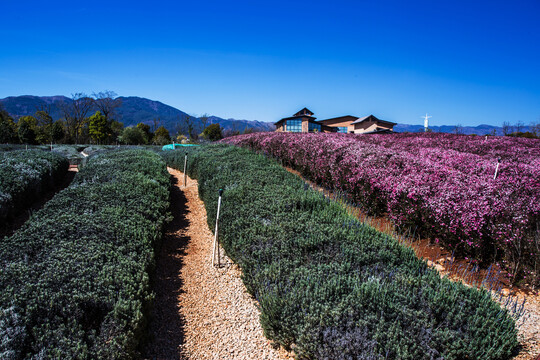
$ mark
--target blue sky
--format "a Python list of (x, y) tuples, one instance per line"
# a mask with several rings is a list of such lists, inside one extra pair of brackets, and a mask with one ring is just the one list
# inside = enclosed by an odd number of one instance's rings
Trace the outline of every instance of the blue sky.
[(422, 115), (427, 112), (432, 116), (431, 125), (477, 125), (482, 123), (500, 125), (504, 121), (529, 123), (540, 120), (540, 1), (331, 1), (160, 1), (146, 2), (97, 0), (89, 2), (33, 1), (3, 3), (0, 24), (0, 98), (18, 95), (69, 95), (73, 93), (112, 90), (123, 96), (140, 96), (163, 102), (195, 115), (206, 113), (228, 118), (276, 121), (306, 106), (320, 119), (348, 114), (360, 116), (372, 113), (380, 118), (401, 123), (423, 124)]

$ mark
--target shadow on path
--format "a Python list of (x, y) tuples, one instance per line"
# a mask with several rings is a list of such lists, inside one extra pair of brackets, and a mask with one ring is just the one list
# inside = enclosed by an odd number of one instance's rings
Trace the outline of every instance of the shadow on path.
[(143, 353), (145, 359), (182, 359), (179, 346), (184, 342), (184, 320), (180, 311), (178, 297), (183, 291), (183, 283), (180, 275), (184, 262), (185, 251), (190, 239), (184, 235), (189, 222), (186, 218), (187, 210), (187, 200), (184, 194), (180, 189), (177, 178), (171, 175), (172, 179), (171, 194), (171, 211), (173, 215), (173, 219), (167, 226), (161, 247), (156, 257), (156, 268), (153, 288), (155, 297), (150, 317), (149, 332), (149, 341)]

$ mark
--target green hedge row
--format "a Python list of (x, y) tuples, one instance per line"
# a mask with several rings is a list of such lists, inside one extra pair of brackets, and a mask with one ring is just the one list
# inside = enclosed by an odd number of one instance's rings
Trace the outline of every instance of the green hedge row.
[(18, 150), (14, 151), (0, 152), (0, 226), (7, 221), (13, 216), (19, 213), (35, 200), (40, 198), (44, 193), (62, 181), (69, 167), (69, 163), (67, 159), (59, 154), (37, 150)]
[[(266, 336), (287, 347), (292, 346), (299, 359), (508, 359), (517, 345), (515, 322), (508, 312), (491, 299), (487, 291), (468, 288), (461, 284), (442, 279), (409, 249), (400, 245), (392, 238), (360, 223), (339, 205), (311, 189), (297, 177), (267, 158), (242, 149), (220, 145), (190, 150), (189, 173), (199, 180), (199, 192), (207, 208), (209, 228), (214, 228), (217, 203), (217, 189), (224, 188), (219, 237), (229, 256), (242, 267), (244, 284), (258, 301), (261, 312), (260, 320)], [(183, 169), (184, 151), (173, 151), (163, 155), (170, 167)]]
[(128, 359), (137, 356), (137, 347), (144, 334), (148, 309), (152, 299), (149, 276), (154, 266), (154, 247), (161, 237), (168, 210), (170, 181), (164, 162), (157, 154), (142, 150), (125, 150), (97, 154), (76, 176), (72, 184), (54, 197), (16, 233), (0, 242), (0, 359), (19, 359)]

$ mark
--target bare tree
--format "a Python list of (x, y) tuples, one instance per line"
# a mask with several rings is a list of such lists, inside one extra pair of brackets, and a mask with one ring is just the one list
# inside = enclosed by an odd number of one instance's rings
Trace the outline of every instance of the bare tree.
[(454, 127), (453, 132), (454, 134), (458, 135), (462, 135), (464, 134), (463, 127), (461, 124), (458, 124)]
[(206, 112), (199, 117), (199, 120), (201, 124), (202, 130), (200, 131), (203, 131), (209, 124), (210, 119), (208, 118), (210, 117)]
[(87, 116), (94, 104), (94, 100), (83, 93), (72, 94), (71, 102), (61, 102), (59, 106), (66, 122), (67, 130), (70, 137), (74, 139), (77, 144), (79, 141), (79, 136), (87, 120)]
[(176, 127), (177, 132), (185, 135), (191, 139), (196, 140), (198, 136), (196, 130), (195, 132), (196, 125), (196, 121), (195, 123), (196, 118), (191, 116), (187, 114), (182, 114), (181, 116), (177, 116), (177, 120)]
[(513, 131), (513, 129), (509, 122), (505, 122), (507, 121), (503, 122), (502, 127), (503, 135), (506, 136), (510, 135)]
[(514, 125), (515, 131), (519, 133), (522, 132), (522, 131), (524, 127), (524, 123), (521, 121), (519, 121)]
[(92, 94), (96, 108), (104, 115), (108, 122), (116, 119), (118, 117), (117, 110), (122, 104), (122, 101), (114, 91), (107, 90), (102, 92)]
[(536, 122), (532, 122), (529, 127), (530, 127), (530, 131), (537, 137), (540, 137), (540, 117)]
[(156, 133), (154, 132), (160, 127), (161, 121), (160, 117), (157, 117), (152, 119), (152, 133)]

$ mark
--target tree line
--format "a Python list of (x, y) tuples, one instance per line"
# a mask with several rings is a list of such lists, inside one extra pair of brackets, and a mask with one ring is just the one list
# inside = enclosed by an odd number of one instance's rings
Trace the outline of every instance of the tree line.
[[(89, 95), (82, 93), (72, 94), (71, 101), (62, 101), (57, 105), (61, 115), (59, 119), (53, 119), (51, 105), (41, 105), (33, 115), (23, 116), (15, 120), (10, 115), (0, 104), (0, 143), (42, 144), (61, 143), (71, 144), (75, 143), (114, 144), (120, 143), (134, 145), (152, 144), (159, 145), (167, 144), (172, 141), (183, 142), (197, 142), (201, 139), (213, 141), (229, 136), (237, 135), (242, 133), (235, 128), (228, 130), (222, 129), (219, 124), (209, 124), (209, 116), (205, 114), (198, 118), (187, 115), (178, 117), (175, 128), (176, 133), (172, 136), (164, 126), (160, 126), (160, 118), (153, 119), (153, 126), (141, 122), (135, 126), (125, 127), (119, 118), (118, 109), (122, 105), (122, 101), (115, 92), (107, 90)], [(251, 128), (245, 128), (243, 133), (253, 132)]]

